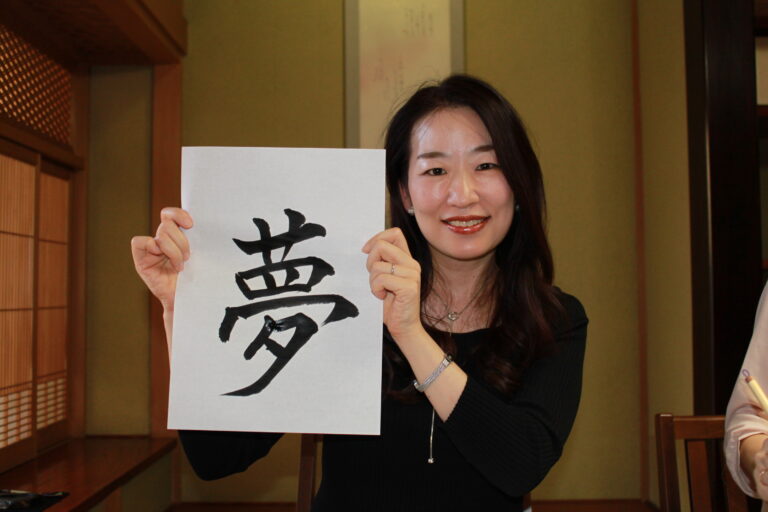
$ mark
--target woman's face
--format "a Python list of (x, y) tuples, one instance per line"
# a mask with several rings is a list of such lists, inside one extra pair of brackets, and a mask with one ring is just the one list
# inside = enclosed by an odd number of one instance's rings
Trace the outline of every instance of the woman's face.
[(401, 191), (406, 208), (413, 207), (418, 225), (429, 244), (436, 262), (449, 260), (468, 261), (490, 258), (510, 228), (514, 214), (514, 199), (513, 192), (499, 166), (489, 133), (478, 115), (470, 107), (440, 109), (431, 113), (415, 124), (411, 136), (411, 147), (408, 174), (408, 189)]

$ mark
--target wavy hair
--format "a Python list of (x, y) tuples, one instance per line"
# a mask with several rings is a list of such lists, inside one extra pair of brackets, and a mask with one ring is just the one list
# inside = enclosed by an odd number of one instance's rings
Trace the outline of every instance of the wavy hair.
[[(493, 331), (487, 343), (477, 348), (471, 355), (472, 367), (477, 369), (476, 375), (503, 396), (510, 397), (519, 385), (523, 372), (538, 357), (550, 351), (554, 344), (553, 325), (563, 312), (553, 284), (553, 261), (545, 230), (545, 201), (541, 169), (522, 122), (516, 111), (504, 97), (485, 81), (466, 75), (453, 75), (436, 84), (423, 86), (402, 105), (390, 121), (386, 135), (386, 180), (390, 198), (390, 211), (392, 226), (402, 229), (411, 252), (422, 268), (421, 299), (423, 304), (432, 289), (435, 273), (428, 243), (413, 217), (406, 212), (400, 192), (401, 187), (407, 191), (411, 133), (415, 125), (426, 116), (441, 109), (468, 107), (478, 115), (490, 134), (499, 165), (512, 190), (517, 207), (512, 225), (495, 251), (496, 270), (482, 284), (489, 292), (487, 299), (491, 306), (490, 327)], [(403, 399), (414, 398), (413, 388), (393, 375), (412, 375), (410, 367), (392, 340), (385, 336), (385, 388), (388, 395)], [(446, 353), (457, 354), (454, 339), (422, 322)]]

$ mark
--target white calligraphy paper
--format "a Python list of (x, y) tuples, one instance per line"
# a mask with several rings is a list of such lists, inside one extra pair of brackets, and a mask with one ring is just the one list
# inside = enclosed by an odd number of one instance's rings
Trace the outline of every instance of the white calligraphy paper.
[(182, 150), (182, 205), (194, 218), (194, 227), (186, 231), (192, 254), (178, 278), (174, 317), (168, 426), (172, 429), (360, 434), (380, 433), (382, 324), (382, 304), (370, 292), (362, 245), (384, 227), (384, 150), (337, 149), (189, 147)]

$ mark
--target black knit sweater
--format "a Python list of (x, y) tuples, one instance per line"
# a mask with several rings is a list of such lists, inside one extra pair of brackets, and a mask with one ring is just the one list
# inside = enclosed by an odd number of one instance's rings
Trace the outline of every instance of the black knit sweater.
[[(470, 362), (463, 366), (469, 376), (467, 384), (448, 420), (444, 423), (436, 417), (433, 451), (435, 463), (428, 464), (430, 422), (432, 409), (426, 400), (413, 404), (383, 399), (381, 436), (324, 435), (322, 483), (313, 505), (313, 512), (340, 511), (497, 511), (512, 512), (521, 510), (522, 497), (539, 483), (559, 457), (574, 420), (580, 396), (587, 318), (580, 301), (563, 293), (560, 297), (568, 318), (556, 331), (556, 348), (553, 354), (537, 360), (524, 374), (522, 385), (511, 400), (503, 399), (473, 376)], [(270, 450), (282, 434), (188, 431), (179, 431), (180, 438), (192, 466), (202, 479), (214, 479), (244, 470)], [(454, 336), (459, 353), (457, 359), (491, 335), (489, 328)]]

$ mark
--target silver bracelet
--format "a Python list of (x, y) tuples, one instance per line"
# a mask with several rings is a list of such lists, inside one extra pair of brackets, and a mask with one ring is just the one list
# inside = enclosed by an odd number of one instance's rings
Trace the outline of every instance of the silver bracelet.
[(442, 372), (451, 364), (452, 360), (452, 355), (444, 355), (444, 358), (432, 373), (423, 383), (419, 384), (417, 380), (413, 379), (413, 385), (418, 391), (423, 393)]

